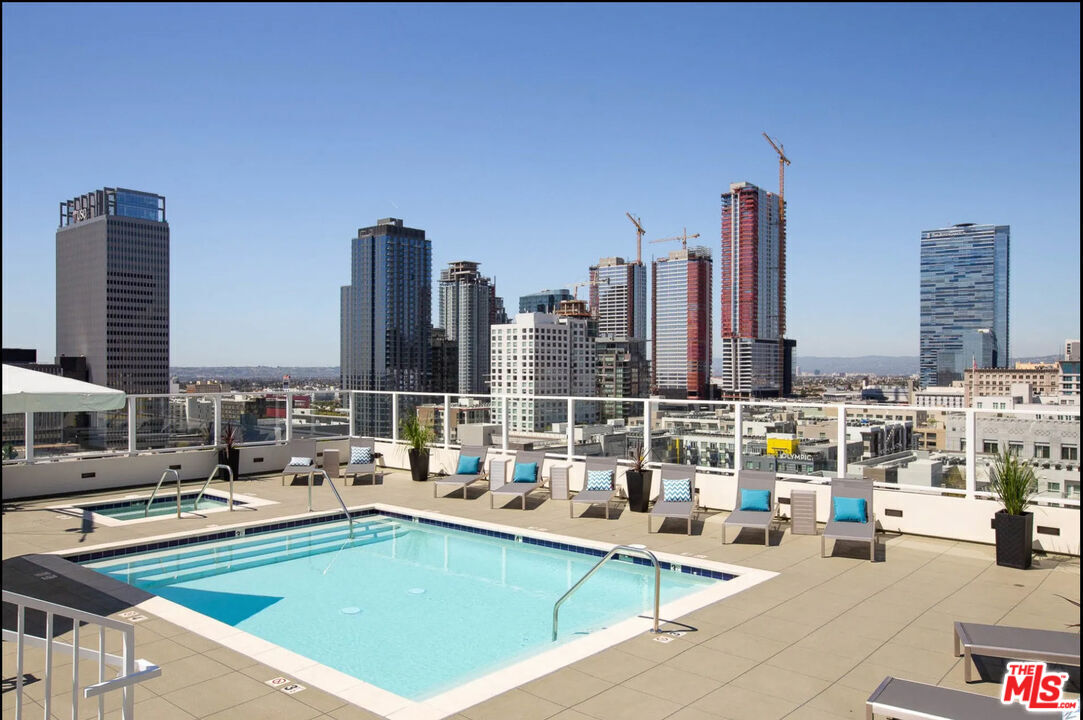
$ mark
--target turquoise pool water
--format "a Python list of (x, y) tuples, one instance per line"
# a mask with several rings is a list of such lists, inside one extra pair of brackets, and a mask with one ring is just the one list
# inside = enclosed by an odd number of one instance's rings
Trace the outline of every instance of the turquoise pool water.
[[(169, 515), (176, 515), (177, 509), (176, 494), (156, 497), (147, 513), (147, 499), (118, 501), (109, 503), (79, 506), (79, 510), (86, 510), (121, 521), (132, 520)], [(206, 493), (200, 500), (199, 513), (209, 509), (226, 507), (228, 500)], [(194, 503), (198, 493), (194, 492), (181, 495), (181, 512), (194, 512)], [(235, 500), (234, 506), (245, 504)]]
[[(355, 537), (348, 540), (345, 522), (338, 522), (89, 562), (88, 566), (241, 629), (328, 666), (412, 700), (421, 700), (554, 646), (551, 638), (553, 603), (598, 560), (593, 556), (378, 515), (354, 519)], [(560, 608), (560, 643), (640, 614), (650, 614), (653, 603), (653, 568), (621, 560), (608, 563)], [(663, 604), (721, 581), (666, 569), (661, 575)]]

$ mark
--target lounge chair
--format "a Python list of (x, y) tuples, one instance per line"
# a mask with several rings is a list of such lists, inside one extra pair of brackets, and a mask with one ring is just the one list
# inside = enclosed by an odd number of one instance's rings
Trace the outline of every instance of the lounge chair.
[[(765, 471), (739, 470), (737, 476), (737, 492), (734, 510), (724, 522), (722, 528), (722, 544), (726, 543), (726, 526), (763, 528), (764, 536), (764, 544), (768, 547), (770, 527), (776, 513), (777, 502), (775, 473)], [(763, 496), (766, 490), (767, 496)]]
[(347, 465), (341, 471), (344, 478), (353, 475), (356, 483), (356, 475), (372, 474), (372, 483), (375, 484), (377, 471), (375, 452), (375, 438), (351, 438), (349, 445), (350, 454)]
[[(472, 483), (487, 479), (485, 467), (487, 448), (483, 446), (462, 445), (455, 462), (455, 473), (445, 477), (438, 477), (433, 480), (433, 496), (437, 498), (437, 487), (442, 486), (451, 486), (452, 490), (448, 495), (461, 488), (464, 500), (467, 496), (467, 487)], [(459, 472), (466, 469), (463, 465), (464, 458), (478, 458), (476, 472)]]
[(1080, 635), (1075, 633), (963, 622), (956, 621), (954, 625), (954, 656), (964, 655), (964, 676), (967, 683), (972, 681), (972, 655), (977, 655), (1015, 660), (1039, 661), (1080, 667)]
[[(831, 481), (831, 490), (828, 522), (821, 537), (821, 557), (826, 557), (826, 540), (844, 540), (870, 543), (869, 560), (875, 562), (876, 530), (876, 522), (873, 507), (873, 481), (852, 479), (836, 478)], [(860, 512), (861, 501), (864, 501), (864, 514)]]
[(609, 519), (610, 502), (616, 497), (616, 486), (615, 479), (617, 467), (617, 458), (586, 458), (585, 465), (584, 489), (569, 499), (569, 516), (573, 517), (573, 507), (575, 503), (585, 503), (589, 505), (604, 504), (605, 508), (606, 519)]
[(287, 446), (291, 455), (290, 459), (282, 471), (282, 482), (284, 486), (287, 475), (291, 476), (291, 484), (296, 475), (308, 475), (314, 473), (317, 469), (315, 462), (316, 454), (316, 440), (294, 440)]
[(1002, 704), (999, 698), (922, 683), (898, 679), (888, 675), (866, 701), (866, 720), (872, 720), (877, 715), (904, 720), (956, 720), (966, 718), (981, 718), (985, 720), (1033, 720), (1034, 716), (1021, 704)]
[[(540, 478), (545, 455), (545, 451), (518, 451), (513, 461), (506, 458), (493, 460), (490, 472), (490, 507), (494, 507), (494, 498), (498, 495), (505, 497), (520, 497), (524, 511), (527, 494), (540, 487)], [(521, 479), (516, 481), (516, 468), (521, 465), (526, 465), (535, 464), (532, 481)]]
[(658, 499), (648, 514), (648, 532), (652, 532), (651, 517), (660, 517), (665, 518), (674, 517), (687, 519), (687, 533), (691, 535), (693, 516), (697, 510), (694, 482), (695, 478), (695, 467), (675, 464), (662, 464), (660, 468), (660, 490)]

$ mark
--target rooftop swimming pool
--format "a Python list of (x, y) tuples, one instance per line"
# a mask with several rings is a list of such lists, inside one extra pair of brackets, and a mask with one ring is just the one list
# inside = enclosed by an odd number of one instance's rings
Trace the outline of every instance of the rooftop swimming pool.
[[(553, 604), (600, 559), (606, 550), (469, 525), (441, 519), (369, 511), (355, 518), (353, 538), (342, 519), (289, 528), (280, 524), (244, 529), (234, 536), (165, 547), (137, 553), (114, 551), (105, 556), (75, 558), (89, 567), (411, 702), (421, 703), (538, 655), (653, 612), (654, 571), (648, 560), (621, 556), (605, 565), (561, 606), (558, 640), (551, 640)], [(693, 566), (671, 561), (662, 563), (661, 600), (663, 606), (700, 596), (699, 606), (720, 598), (718, 591), (736, 576), (705, 564)], [(630, 634), (643, 632), (642, 621)]]

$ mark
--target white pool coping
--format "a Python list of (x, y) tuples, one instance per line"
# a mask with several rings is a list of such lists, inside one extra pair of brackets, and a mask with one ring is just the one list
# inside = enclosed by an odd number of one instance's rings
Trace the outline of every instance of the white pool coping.
[[(154, 597), (140, 603), (136, 607), (289, 675), (298, 683), (316, 688), (392, 720), (437, 720), (456, 713), (653, 629), (653, 618), (635, 617), (539, 653), (424, 700), (414, 701), (380, 688), (251, 634), (160, 597)], [(777, 576), (776, 572), (659, 552), (656, 558), (671, 565), (695, 567), (734, 575), (730, 580), (716, 582), (701, 590), (661, 606), (659, 613), (663, 621), (672, 621)], [(613, 548), (615, 544), (462, 518), (440, 512), (424, 511), (379, 502), (350, 507), (351, 511), (370, 510), (395, 513), (542, 540), (607, 551)], [(143, 544), (192, 535), (191, 531), (163, 535), (52, 553), (56, 555), (81, 555), (106, 549)], [(272, 518), (214, 528), (214, 532), (322, 516), (333, 518), (342, 512), (320, 512)], [(120, 523), (128, 526), (139, 520)]]
[[(95, 506), (113, 502), (147, 500), (151, 497), (150, 493), (136, 493), (113, 498), (107, 498), (81, 503), (48, 506), (44, 508), (64, 515), (81, 518), (89, 517), (94, 524), (106, 527), (124, 527), (152, 522), (177, 517), (171, 513), (150, 517), (127, 520), (121, 520), (87, 510)], [(225, 504), (212, 506), (196, 511), (182, 511), (182, 517), (201, 517), (212, 514), (228, 511), (229, 492), (208, 488), (203, 493), (204, 497), (214, 497)], [(234, 503), (243, 503), (242, 507), (235, 507), (234, 511), (279, 504), (277, 502), (253, 496), (233, 493)], [(170, 489), (154, 497), (176, 499), (176, 489)], [(193, 487), (180, 491), (182, 495), (198, 492)]]

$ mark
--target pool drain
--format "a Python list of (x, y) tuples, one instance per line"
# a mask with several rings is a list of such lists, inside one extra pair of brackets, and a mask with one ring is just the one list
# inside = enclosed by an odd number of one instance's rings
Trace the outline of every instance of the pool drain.
[(360, 614), (361, 610), (359, 607), (351, 606), (349, 607), (345, 607), (341, 609), (341, 614), (352, 615)]
[(407, 591), (411, 594), (418, 595), (423, 594), (426, 592), (424, 588), (415, 588), (417, 587), (411, 589)]

